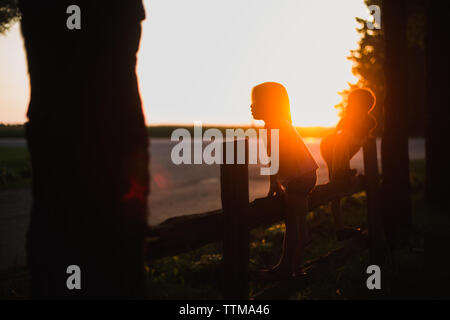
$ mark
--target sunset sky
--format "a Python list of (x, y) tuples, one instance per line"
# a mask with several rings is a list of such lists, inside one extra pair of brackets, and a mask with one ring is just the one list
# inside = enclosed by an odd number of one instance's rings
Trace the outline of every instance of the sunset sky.
[[(351, 73), (351, 62), (346, 59), (350, 49), (357, 48), (356, 16), (367, 17), (368, 11), (362, 0), (335, 1), (331, 0), (188, 0), (146, 0), (147, 19), (143, 24), (143, 36), (139, 53), (138, 72), (141, 93), (147, 124), (191, 123), (195, 121), (212, 124), (251, 124), (250, 93), (253, 86), (261, 82), (272, 81), (280, 82), (287, 88), (291, 102), (292, 117), (295, 125), (304, 126), (332, 126), (338, 121), (337, 112), (333, 107), (340, 99), (337, 92), (347, 87), (347, 82), (355, 82), (356, 78)], [(29, 94), (29, 90), (23, 46), (17, 24), (6, 36), (0, 36), (0, 123), (24, 123)]]

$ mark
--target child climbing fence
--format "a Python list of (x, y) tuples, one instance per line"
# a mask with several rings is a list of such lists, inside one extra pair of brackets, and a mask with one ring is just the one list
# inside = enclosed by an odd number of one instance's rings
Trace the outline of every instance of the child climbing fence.
[[(228, 164), (224, 161), (220, 169), (222, 210), (171, 218), (160, 224), (149, 229), (147, 251), (147, 259), (152, 260), (193, 250), (210, 243), (223, 241), (223, 274), (222, 283), (224, 298), (231, 299), (248, 299), (249, 231), (255, 228), (263, 226), (269, 226), (282, 220), (282, 205), (280, 199), (275, 197), (257, 199), (249, 204), (248, 161), (243, 164)], [(375, 139), (369, 138), (363, 147), (364, 165), (364, 175), (356, 176), (347, 181), (317, 185), (308, 198), (309, 210), (312, 210), (333, 200), (339, 198), (363, 191), (367, 193), (368, 234), (370, 258), (371, 264), (381, 264), (384, 256), (382, 237), (382, 226), (379, 205), (379, 186), (377, 153)], [(237, 140), (223, 143), (223, 156), (226, 156), (225, 143), (233, 143), (236, 151)], [(248, 160), (248, 140), (245, 144), (246, 159)]]

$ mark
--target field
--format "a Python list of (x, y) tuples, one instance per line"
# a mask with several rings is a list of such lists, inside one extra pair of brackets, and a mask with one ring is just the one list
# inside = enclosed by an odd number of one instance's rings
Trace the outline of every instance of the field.
[(0, 146), (0, 191), (7, 189), (29, 186), (31, 179), (31, 168), (29, 156), (28, 152), (26, 148), (15, 148)]
[[(425, 167), (424, 160), (412, 160), (411, 167), (412, 197), (414, 209), (414, 231), (411, 238), (402, 240), (399, 250), (398, 268), (395, 274), (383, 274), (382, 285), (384, 297), (393, 298), (397, 297), (426, 298), (448, 296), (445, 285), (450, 277), (446, 274), (450, 266), (450, 261), (443, 260), (441, 252), (446, 243), (450, 243), (450, 236), (447, 231), (450, 226), (449, 218), (425, 208), (423, 196)], [(188, 253), (149, 262), (146, 267), (148, 276), (148, 297), (152, 299), (213, 299), (221, 297), (220, 279), (221, 275), (221, 244), (215, 243)], [(277, 292), (268, 298), (279, 299), (359, 299), (370, 298), (371, 294), (365, 287), (368, 250), (360, 250), (343, 259), (338, 256), (324, 267), (322, 276), (317, 279), (298, 282), (298, 289), (292, 290), (292, 283), (281, 284)], [(272, 284), (259, 281), (254, 276), (259, 267), (275, 264), (280, 255), (284, 228), (283, 224), (278, 224), (266, 229), (261, 228), (253, 231), (251, 235), (250, 293), (254, 295)], [(0, 146), (0, 190), (29, 187), (31, 172), (28, 151), (23, 147)], [(308, 220), (312, 231), (313, 240), (307, 251), (307, 260), (314, 260), (345, 245), (335, 240), (331, 215), (328, 206), (323, 206), (309, 214)], [(29, 277), (25, 269), (18, 269), (0, 274), (0, 298), (19, 298), (28, 296), (29, 288)], [(342, 203), (346, 214), (346, 221), (351, 226), (366, 228), (365, 193), (360, 193), (344, 199)]]
[[(147, 129), (150, 137), (159, 138), (166, 138), (170, 137), (172, 132), (176, 129), (180, 128), (184, 128), (188, 130), (193, 134), (194, 127), (186, 125), (157, 125), (155, 126), (149, 126)], [(24, 125), (2, 125), (0, 122), (0, 138), (24, 138), (25, 134)], [(323, 137), (333, 132), (334, 128), (330, 127), (297, 127), (298, 132), (304, 137)], [(229, 126), (219, 126), (215, 127), (219, 129), (223, 132), (228, 128), (241, 128), (245, 130), (252, 127), (248, 126), (239, 126), (235, 127)], [(202, 129), (206, 130), (214, 127), (209, 125), (205, 125)]]
[[(449, 278), (447, 272), (450, 262), (441, 259), (441, 252), (445, 243), (450, 243), (450, 236), (447, 231), (450, 226), (449, 218), (425, 208), (423, 200), (424, 174), (424, 160), (411, 161), (411, 180), (413, 188), (414, 224), (413, 236), (408, 239), (402, 239), (398, 256), (398, 267), (395, 273), (383, 274), (381, 298), (428, 298), (448, 296), (445, 285)], [(191, 252), (150, 262), (146, 264), (149, 299), (212, 299), (221, 298), (220, 282), (221, 274), (221, 243), (215, 243)], [(273, 294), (265, 297), (275, 299), (359, 299), (372, 298), (372, 293), (365, 288), (368, 250), (360, 250), (345, 258), (336, 257), (323, 268), (323, 276), (317, 279), (298, 282), (298, 289), (292, 291), (292, 283), (281, 283)], [(284, 228), (283, 224), (277, 224), (265, 229), (261, 228), (253, 231), (251, 237), (250, 291), (252, 295), (273, 284), (259, 281), (255, 278), (255, 272), (259, 267), (275, 264), (280, 254)], [(314, 260), (344, 245), (335, 241), (331, 216), (328, 207), (324, 206), (310, 213), (308, 218), (313, 240), (307, 251), (307, 260)], [(29, 276), (24, 268), (0, 275), (0, 298), (24, 298), (29, 296)], [(343, 200), (343, 207), (346, 213), (346, 222), (352, 226), (366, 228), (365, 193), (359, 193)], [(10, 152), (2, 152), (1, 161), (20, 172), (27, 162), (27, 155), (22, 151)], [(28, 178), (18, 179), (16, 183), (25, 183)]]
[[(424, 171), (424, 161), (412, 161), (411, 166), (411, 177), (413, 189), (414, 227), (412, 238), (401, 240), (398, 250), (397, 270), (393, 273), (384, 273), (382, 277), (382, 293), (376, 297), (393, 299), (398, 298), (431, 298), (448, 296), (445, 285), (449, 279), (447, 272), (450, 261), (441, 260), (440, 250), (445, 250), (445, 244), (450, 242), (450, 236), (447, 231), (450, 226), (450, 219), (436, 212), (433, 213), (425, 208), (423, 203)], [(149, 297), (155, 299), (211, 299), (220, 298), (220, 285), (217, 281), (221, 275), (221, 265), (220, 242), (186, 254), (162, 259), (148, 264)], [(367, 250), (356, 251), (350, 258), (336, 257), (325, 266), (321, 277), (310, 281), (302, 281), (298, 283), (298, 290), (292, 290), (292, 283), (281, 283), (273, 295), (264, 295), (267, 299), (369, 299), (374, 296), (366, 287), (366, 268), (369, 264)], [(252, 232), (250, 276), (251, 296), (272, 284), (259, 281), (253, 277), (258, 267), (275, 264), (281, 253), (284, 227), (282, 223), (266, 229), (259, 229)], [(314, 260), (344, 245), (335, 240), (331, 215), (328, 207), (324, 206), (309, 214), (309, 223), (312, 230), (313, 240), (307, 251), (307, 260)], [(365, 193), (361, 193), (344, 199), (343, 204), (348, 225), (366, 229)]]

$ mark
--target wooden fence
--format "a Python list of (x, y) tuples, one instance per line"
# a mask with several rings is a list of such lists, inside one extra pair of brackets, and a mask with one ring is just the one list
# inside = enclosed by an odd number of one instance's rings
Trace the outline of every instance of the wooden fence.
[[(248, 299), (249, 231), (255, 228), (263, 226), (269, 226), (282, 220), (282, 205), (279, 198), (261, 198), (249, 203), (248, 170), (248, 139), (245, 143), (246, 164), (222, 164), (220, 169), (222, 210), (171, 218), (156, 226), (149, 229), (147, 244), (147, 259), (152, 260), (182, 253), (196, 249), (210, 243), (223, 241), (223, 296), (228, 299)], [(375, 139), (369, 139), (363, 147), (364, 167), (365, 174), (353, 177), (350, 181), (330, 183), (316, 186), (309, 197), (309, 209), (312, 210), (333, 200), (354, 194), (363, 191), (367, 192), (368, 236), (368, 242), (371, 264), (379, 264), (383, 259), (382, 229), (379, 205), (379, 186), (377, 152)], [(226, 159), (225, 142), (222, 147), (224, 159)], [(234, 150), (237, 150), (237, 140), (228, 143), (234, 143)], [(234, 152), (235, 161), (237, 152)]]

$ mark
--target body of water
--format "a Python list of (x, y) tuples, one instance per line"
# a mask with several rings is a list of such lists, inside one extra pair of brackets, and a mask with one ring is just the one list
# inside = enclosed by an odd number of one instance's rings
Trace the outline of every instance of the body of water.
[[(149, 224), (157, 224), (170, 217), (203, 212), (221, 208), (220, 191), (220, 174), (219, 165), (188, 165), (184, 164), (180, 165), (173, 164), (170, 157), (171, 151), (176, 142), (172, 142), (168, 139), (152, 139), (151, 151), (152, 193), (150, 197), (150, 205), (151, 213), (149, 219)], [(267, 195), (269, 186), (269, 176), (261, 176), (258, 165), (249, 165), (249, 186), (250, 200)], [(305, 138), (304, 140), (320, 167), (317, 172), (319, 184), (328, 182), (328, 173), (325, 163), (320, 154), (320, 138)], [(409, 139), (409, 151), (411, 160), (425, 158), (425, 142), (423, 138)], [(363, 163), (362, 150), (360, 150), (351, 161), (351, 167), (357, 169), (359, 173), (363, 173)], [(381, 140), (377, 139), (378, 158), (381, 159)]]

